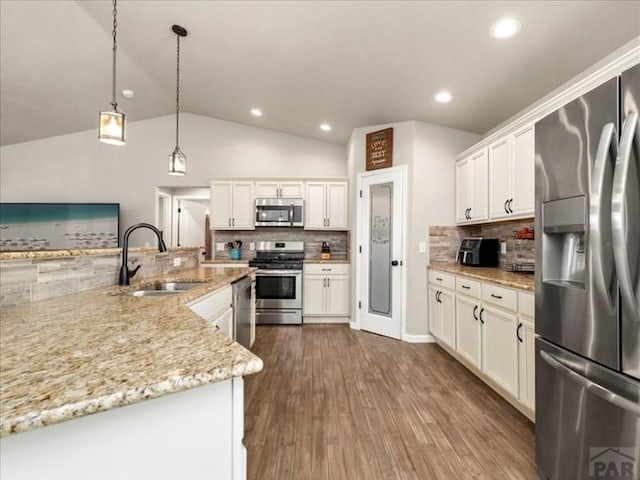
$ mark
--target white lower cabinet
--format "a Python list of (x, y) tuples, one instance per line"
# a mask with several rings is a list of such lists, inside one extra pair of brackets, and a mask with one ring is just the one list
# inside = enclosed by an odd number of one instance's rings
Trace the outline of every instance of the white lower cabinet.
[(535, 329), (534, 324), (521, 317), (518, 329), (518, 354), (519, 376), (519, 389), (518, 398), (523, 404), (532, 410), (535, 410)]
[(429, 330), (442, 346), (483, 380), (491, 385), (510, 402), (515, 405), (533, 421), (535, 403), (535, 361), (534, 294), (519, 291), (490, 282), (481, 282), (467, 277), (430, 269), (428, 290), (429, 320)]
[(340, 318), (346, 318), (350, 316), (349, 307), (350, 297), (349, 292), (350, 288), (350, 266), (346, 264), (305, 264), (303, 272), (303, 315), (307, 322), (317, 321), (323, 317)]
[(480, 316), (483, 330), (482, 341), (482, 371), (489, 377), (512, 395), (517, 398), (518, 394), (518, 357), (517, 342), (515, 335), (517, 324), (517, 317), (492, 307), (487, 306), (481, 309)]
[(430, 287), (429, 303), (430, 307), (430, 332), (439, 340), (452, 348), (455, 348), (456, 335), (455, 314), (455, 297), (452, 291), (441, 289), (434, 287)]
[(218, 327), (228, 338), (232, 339), (234, 338), (233, 331), (233, 310), (234, 309), (230, 308), (225, 311), (212, 320), (212, 323)]
[(480, 302), (476, 299), (462, 295), (457, 295), (456, 300), (456, 328), (457, 332), (456, 351), (463, 357), (476, 367), (481, 369), (481, 324), (478, 317), (480, 306)]

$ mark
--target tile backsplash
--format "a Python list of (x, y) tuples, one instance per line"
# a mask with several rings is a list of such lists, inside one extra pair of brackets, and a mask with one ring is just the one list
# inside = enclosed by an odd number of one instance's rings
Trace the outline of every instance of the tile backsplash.
[[(0, 261), (0, 307), (9, 307), (87, 290), (115, 285), (118, 281), (121, 258), (119, 253), (8, 260)], [(165, 253), (153, 252), (128, 252), (129, 267), (142, 266), (131, 283), (179, 270), (198, 267), (201, 249), (195, 248), (170, 251)], [(174, 267), (174, 260), (178, 257), (182, 258), (180, 267)]]
[(507, 254), (500, 254), (500, 265), (503, 269), (505, 264), (517, 262), (522, 263), (535, 263), (535, 240), (521, 240), (513, 238), (514, 233), (525, 227), (531, 230), (535, 227), (532, 219), (468, 226), (429, 226), (430, 262), (455, 262), (458, 249), (462, 238), (469, 237), (497, 238), (507, 243)]
[(250, 251), (250, 243), (264, 241), (303, 241), (305, 245), (305, 258), (320, 258), (322, 242), (328, 241), (333, 259), (348, 259), (349, 231), (313, 231), (296, 228), (261, 227), (248, 231), (218, 231), (212, 232), (213, 252), (215, 259), (223, 259), (230, 258), (230, 249), (226, 245), (224, 251), (216, 251), (215, 243), (225, 243), (237, 240), (242, 240), (241, 259), (251, 259), (255, 257), (255, 251)]

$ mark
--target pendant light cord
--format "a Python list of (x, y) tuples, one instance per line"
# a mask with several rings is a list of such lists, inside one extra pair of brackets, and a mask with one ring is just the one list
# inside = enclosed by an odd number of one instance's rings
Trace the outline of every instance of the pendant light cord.
[(176, 149), (180, 148), (179, 147), (179, 122), (180, 100), (180, 35), (176, 35), (177, 39), (177, 51), (176, 76)]
[(118, 106), (116, 100), (116, 63), (117, 41), (117, 0), (112, 0), (113, 10), (112, 9), (113, 19), (113, 24), (112, 37), (113, 41), (112, 70), (112, 100), (111, 104), (116, 112)]

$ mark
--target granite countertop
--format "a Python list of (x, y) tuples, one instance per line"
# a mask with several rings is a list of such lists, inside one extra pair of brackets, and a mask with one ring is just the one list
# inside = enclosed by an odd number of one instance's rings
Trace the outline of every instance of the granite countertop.
[(202, 260), (199, 262), (202, 264), (239, 264), (244, 265), (248, 264), (249, 260), (250, 259), (231, 260), (233, 259), (227, 258), (214, 258), (216, 259)]
[(329, 260), (323, 260), (319, 258), (305, 258), (304, 263), (330, 264), (347, 264), (351, 263), (349, 259), (345, 258), (333, 258)]
[[(0, 260), (18, 260), (33, 259), (83, 256), (92, 255), (99, 255), (122, 254), (122, 248), (104, 248), (100, 249), (83, 249), (61, 250), (24, 251), (12, 251), (0, 252)], [(158, 247), (129, 247), (129, 253), (148, 252), (158, 252)], [(172, 247), (167, 250), (168, 252), (187, 251), (199, 250), (204, 247), (195, 247), (190, 246), (186, 247)]]
[(262, 360), (232, 340), (188, 308), (185, 303), (221, 288), (255, 271), (248, 268), (202, 268), (175, 272), (154, 281), (191, 281), (202, 282), (202, 286), (186, 292), (157, 297), (135, 297), (127, 295), (128, 291), (151, 285), (153, 281), (145, 281), (129, 287), (113, 287), (88, 291), (0, 310), (0, 437), (20, 432), (211, 383), (259, 372), (263, 366)]
[(509, 272), (499, 268), (487, 268), (466, 266), (455, 263), (448, 263), (432, 262), (429, 266), (429, 268), (446, 272), (458, 275), (462, 275), (479, 280), (487, 281), (513, 288), (530, 291), (534, 291), (535, 287), (535, 276), (531, 274)]

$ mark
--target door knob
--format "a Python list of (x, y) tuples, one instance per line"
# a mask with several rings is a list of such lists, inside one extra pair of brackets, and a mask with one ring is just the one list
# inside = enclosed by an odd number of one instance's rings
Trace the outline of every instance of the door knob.
[(391, 263), (392, 266), (397, 266), (399, 265), (399, 261), (397, 260), (393, 260)]

